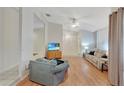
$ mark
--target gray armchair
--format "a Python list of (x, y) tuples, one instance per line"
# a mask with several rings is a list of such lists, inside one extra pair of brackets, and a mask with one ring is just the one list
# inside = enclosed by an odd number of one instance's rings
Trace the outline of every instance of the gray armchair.
[(45, 60), (38, 60), (34, 61), (30, 61), (29, 68), (29, 79), (32, 81), (45, 85), (57, 85), (64, 80), (65, 73), (67, 70), (69, 66), (69, 65), (65, 60), (63, 64), (58, 65), (54, 62), (52, 62)]

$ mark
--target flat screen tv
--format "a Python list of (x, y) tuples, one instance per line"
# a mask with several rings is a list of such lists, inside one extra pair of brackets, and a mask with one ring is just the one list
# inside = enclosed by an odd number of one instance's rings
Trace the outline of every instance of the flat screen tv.
[(55, 50), (59, 50), (60, 48), (60, 43), (48, 43), (48, 50), (52, 50), (50, 51)]

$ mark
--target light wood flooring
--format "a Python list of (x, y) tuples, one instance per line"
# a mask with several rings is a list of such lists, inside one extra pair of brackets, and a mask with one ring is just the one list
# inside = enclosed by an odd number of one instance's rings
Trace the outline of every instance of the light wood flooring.
[[(106, 71), (102, 72), (95, 67), (90, 63), (84, 59), (80, 57), (64, 57), (65, 60), (66, 58), (69, 62), (70, 67), (69, 67), (67, 76), (66, 77), (64, 81), (60, 84), (58, 85), (63, 86), (105, 86), (110, 85), (110, 84), (107, 78), (108, 78), (107, 73)], [(27, 76), (26, 78), (17, 84), (17, 86), (42, 86), (29, 80)]]

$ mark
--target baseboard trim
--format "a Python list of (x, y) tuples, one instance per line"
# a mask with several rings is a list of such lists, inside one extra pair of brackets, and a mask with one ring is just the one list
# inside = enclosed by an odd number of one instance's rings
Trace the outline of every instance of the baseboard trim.
[(17, 86), (17, 84), (26, 78), (29, 74), (28, 72), (27, 74), (26, 74), (23, 76), (19, 78), (17, 82), (12, 85)]

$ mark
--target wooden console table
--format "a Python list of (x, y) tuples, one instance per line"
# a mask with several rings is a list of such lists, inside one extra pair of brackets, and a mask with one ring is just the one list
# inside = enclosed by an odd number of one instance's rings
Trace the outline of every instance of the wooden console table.
[(47, 53), (46, 57), (49, 59), (54, 59), (52, 58), (61, 59), (62, 57), (62, 52), (59, 50), (55, 50), (53, 51), (47, 51)]

